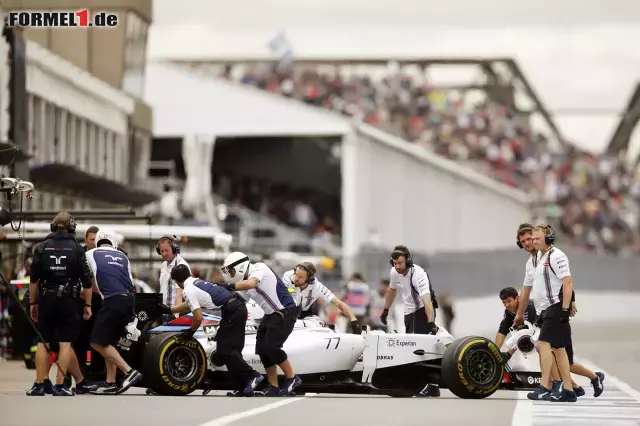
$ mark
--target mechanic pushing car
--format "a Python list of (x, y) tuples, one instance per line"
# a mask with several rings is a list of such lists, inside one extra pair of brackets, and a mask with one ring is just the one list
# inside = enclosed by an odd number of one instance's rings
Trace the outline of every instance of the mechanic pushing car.
[(332, 303), (349, 319), (353, 333), (356, 334), (361, 334), (362, 328), (355, 315), (347, 305), (339, 299), (325, 286), (317, 279), (315, 265), (310, 262), (304, 262), (298, 265), (292, 270), (286, 272), (283, 276), (284, 284), (291, 285), (295, 288), (293, 296), (296, 304), (299, 308), (299, 317), (304, 318), (311, 315), (316, 315), (316, 310), (312, 308), (321, 300), (325, 303)]
[[(499, 296), (505, 308), (505, 310), (496, 335), (495, 341), (497, 348), (501, 348), (507, 335), (509, 334), (519, 307), (520, 299), (518, 292), (514, 287), (506, 287), (499, 292)], [(527, 306), (524, 312), (525, 321), (528, 321), (533, 324), (536, 319), (536, 313), (533, 301), (530, 301)], [(505, 364), (517, 349), (518, 348), (513, 348), (506, 353), (502, 353)]]
[(164, 261), (161, 266), (159, 281), (160, 287), (160, 291), (163, 295), (163, 303), (171, 307), (182, 303), (182, 291), (171, 278), (171, 270), (179, 264), (183, 264), (189, 267), (189, 265), (180, 255), (180, 245), (177, 237), (165, 235), (159, 239), (156, 248), (157, 254), (161, 255)]
[[(221, 270), (225, 279), (232, 283), (223, 285), (228, 289), (240, 292), (244, 292), (261, 307), (265, 314), (259, 325), (256, 337), (256, 353), (260, 358), (266, 371), (270, 387), (263, 395), (267, 396), (292, 395), (294, 391), (303, 381), (294, 373), (286, 353), (282, 348), (286, 340), (293, 330), (297, 317), (297, 307), (287, 287), (274, 271), (264, 263), (250, 263), (249, 257), (245, 254), (240, 252), (232, 252), (224, 261)], [(277, 365), (281, 368), (286, 377), (282, 388), (278, 387)]]
[[(386, 325), (389, 310), (393, 303), (396, 295), (396, 288), (401, 287), (405, 313), (405, 323), (406, 333), (421, 334), (437, 334), (438, 328), (435, 323), (437, 303), (428, 275), (424, 269), (413, 262), (409, 249), (402, 245), (396, 245), (393, 250), (390, 261), (392, 267), (390, 271), (390, 285), (386, 295), (386, 303), (380, 320)], [(427, 384), (418, 394), (418, 396), (431, 397), (440, 397), (440, 391), (438, 386), (434, 384)]]
[[(537, 266), (539, 257), (539, 250), (533, 246), (532, 234), (534, 226), (528, 223), (523, 223), (518, 228), (516, 244), (519, 248), (527, 251), (530, 255), (526, 263), (525, 270), (525, 275), (522, 292), (522, 298), (530, 298), (531, 291), (534, 282), (533, 273), (535, 266)], [(591, 371), (579, 363), (574, 362), (574, 356), (571, 335), (566, 343), (566, 351), (570, 366), (570, 372), (576, 374), (589, 378), (594, 389), (594, 397), (600, 396), (603, 391), (603, 381), (605, 377), (603, 373)], [(545, 394), (543, 399), (548, 397), (552, 393), (559, 393), (562, 385), (557, 365), (556, 359), (554, 356), (551, 371), (551, 383), (546, 383), (546, 389), (551, 389), (551, 393)], [(535, 306), (537, 314), (536, 325), (541, 326), (542, 324), (545, 312), (541, 310), (539, 303)], [(572, 386), (577, 397), (584, 395), (584, 389), (572, 381)], [(573, 316), (577, 313), (575, 298), (575, 291), (572, 291), (571, 316)], [(534, 303), (541, 298), (533, 296)], [(533, 398), (538, 395), (532, 395)]]
[[(87, 265), (85, 253), (75, 239), (76, 222), (68, 212), (60, 212), (55, 217), (50, 226), (51, 233), (40, 243), (34, 249), (29, 288), (30, 312), (31, 318), (37, 323), (44, 342), (38, 341), (36, 355), (36, 382), (26, 395), (41, 396), (49, 391), (55, 396), (74, 396), (74, 392), (65, 387), (61, 381), (52, 388), (48, 375), (50, 367), (48, 363), (48, 345), (57, 341), (59, 345), (58, 364), (62, 371), (58, 379), (62, 379), (69, 369), (70, 359), (74, 355), (72, 345), (76, 340), (80, 331), (81, 321), (77, 306), (77, 300), (80, 296), (80, 281), (82, 286), (82, 296), (85, 302), (84, 319), (88, 320), (91, 316), (91, 290), (93, 277)], [(77, 382), (76, 391), (80, 393), (86, 390), (76, 361), (73, 370)]]
[[(135, 291), (132, 281), (130, 263), (128, 257), (117, 248), (117, 241), (114, 233), (106, 229), (100, 229), (96, 237), (96, 248), (88, 251), (86, 255), (89, 266), (94, 275), (103, 298), (102, 306), (97, 316), (90, 338), (91, 347), (100, 353), (105, 360), (107, 373), (105, 382), (89, 393), (99, 395), (121, 394), (137, 383), (142, 380), (142, 374), (128, 365), (115, 347), (123, 334), (126, 327), (135, 318)], [(126, 376), (120, 388), (116, 384), (116, 368), (120, 369)]]
[(182, 333), (182, 337), (186, 339), (191, 338), (201, 325), (203, 318), (202, 309), (221, 309), (221, 320), (214, 339), (217, 344), (216, 351), (211, 361), (218, 365), (226, 365), (231, 378), (238, 386), (237, 390), (227, 393), (227, 396), (253, 396), (256, 388), (263, 380), (263, 376), (252, 368), (243, 358), (242, 353), (245, 342), (245, 329), (248, 313), (244, 299), (234, 292), (229, 291), (223, 286), (192, 277), (189, 268), (185, 265), (177, 265), (172, 270), (171, 277), (181, 289), (185, 302), (170, 308), (165, 305), (161, 306), (166, 313), (185, 313), (189, 311), (193, 313), (193, 321), (191, 327)]

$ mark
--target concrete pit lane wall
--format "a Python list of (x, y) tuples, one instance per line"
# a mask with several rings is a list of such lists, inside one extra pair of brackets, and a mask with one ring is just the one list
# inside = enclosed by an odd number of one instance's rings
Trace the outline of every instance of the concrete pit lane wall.
[(520, 223), (528, 221), (531, 216), (525, 194), (436, 155), (417, 145), (412, 144), (364, 124), (354, 125), (354, 131), (344, 138), (342, 149), (343, 245), (346, 273), (352, 273), (352, 261), (361, 250), (362, 244), (373, 243), (389, 249), (398, 244), (407, 245), (414, 253), (489, 251), (513, 246), (515, 242), (514, 231)]

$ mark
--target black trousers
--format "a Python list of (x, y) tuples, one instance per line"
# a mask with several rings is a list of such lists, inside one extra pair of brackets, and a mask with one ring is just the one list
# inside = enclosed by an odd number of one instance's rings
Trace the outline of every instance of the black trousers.
[(239, 299), (235, 299), (225, 304), (221, 309), (221, 321), (214, 340), (217, 344), (216, 351), (211, 360), (217, 365), (226, 365), (229, 373), (234, 383), (238, 389), (243, 389), (247, 382), (258, 374), (244, 359), (242, 355), (242, 351), (245, 343), (245, 328), (248, 314), (246, 304)]
[[(426, 314), (425, 307), (422, 307), (410, 314), (406, 314), (404, 318), (405, 326), (405, 332), (409, 334), (429, 334), (430, 330), (428, 327), (428, 322)], [(436, 310), (434, 307), (434, 321), (435, 323)]]

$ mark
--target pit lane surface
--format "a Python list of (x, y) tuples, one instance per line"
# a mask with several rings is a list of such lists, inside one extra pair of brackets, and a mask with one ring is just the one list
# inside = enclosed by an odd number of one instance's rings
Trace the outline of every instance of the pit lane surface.
[(407, 399), (372, 396), (313, 395), (295, 398), (230, 398), (213, 393), (205, 397), (198, 395), (180, 398), (144, 395), (144, 390), (135, 389), (122, 396), (78, 396), (70, 398), (28, 398), (23, 393), (33, 381), (33, 372), (25, 370), (21, 363), (0, 363), (0, 425), (5, 426), (31, 426), (54, 423), (69, 426), (103, 426), (115, 424), (161, 426), (166, 425), (195, 426), (252, 425), (325, 425), (336, 422), (369, 425), (392, 424), (408, 425), (437, 424), (463, 425), (476, 424), (490, 424), (494, 426), (522, 426), (579, 425), (640, 426), (640, 339), (636, 338), (640, 322), (599, 327), (588, 325), (574, 327), (574, 343), (577, 355), (596, 365), (607, 374), (604, 395), (594, 400), (592, 390), (585, 379), (578, 377), (577, 382), (584, 385), (587, 395), (574, 404), (536, 402), (526, 401), (525, 393), (501, 391), (484, 400), (460, 400), (444, 389), (439, 399)]

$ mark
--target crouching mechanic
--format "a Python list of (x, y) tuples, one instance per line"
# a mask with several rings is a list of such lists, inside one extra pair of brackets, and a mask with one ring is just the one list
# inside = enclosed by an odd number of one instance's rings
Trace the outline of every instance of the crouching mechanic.
[[(292, 395), (294, 390), (302, 383), (301, 379), (294, 373), (286, 353), (282, 348), (286, 340), (293, 330), (297, 317), (297, 307), (287, 287), (274, 271), (263, 263), (250, 263), (248, 256), (240, 252), (233, 252), (225, 259), (221, 271), (225, 279), (232, 282), (223, 286), (234, 291), (243, 291), (261, 307), (265, 314), (258, 328), (256, 339), (256, 353), (260, 358), (265, 369), (270, 386), (264, 395), (269, 396)], [(286, 377), (282, 388), (278, 387), (277, 365), (281, 368)]]
[[(142, 380), (142, 374), (128, 365), (124, 360), (115, 347), (123, 334), (126, 326), (135, 318), (135, 291), (132, 281), (130, 264), (127, 256), (117, 249), (117, 240), (111, 231), (101, 228), (96, 235), (96, 248), (90, 250), (86, 253), (88, 263), (94, 275), (103, 298), (103, 302), (95, 322), (90, 338), (91, 347), (102, 355), (105, 360), (107, 374), (105, 383), (89, 393), (98, 395), (111, 394), (120, 394)], [(116, 367), (126, 375), (122, 386), (118, 388), (116, 384)]]
[[(402, 290), (405, 314), (405, 325), (406, 333), (421, 334), (437, 334), (438, 328), (435, 323), (437, 305), (435, 301), (435, 295), (432, 291), (428, 275), (423, 268), (413, 263), (410, 252), (407, 247), (398, 244), (394, 249), (391, 255), (390, 285), (387, 291), (385, 306), (381, 318), (381, 322), (386, 325), (388, 313), (395, 299), (396, 291), (398, 287)], [(440, 396), (440, 391), (438, 386), (434, 384), (428, 384), (419, 392), (418, 396), (435, 397)]]
[[(517, 290), (511, 286), (503, 289), (499, 292), (499, 296), (505, 308), (505, 310), (496, 335), (495, 342), (499, 349), (504, 343), (505, 338), (509, 333), (519, 308), (520, 298)], [(524, 320), (529, 321), (532, 325), (536, 320), (536, 314), (535, 307), (532, 301), (530, 301), (524, 311)], [(513, 348), (507, 352), (502, 354), (505, 363), (509, 360), (517, 348)]]
[(163, 304), (163, 309), (167, 314), (193, 312), (193, 318), (191, 327), (183, 332), (182, 337), (191, 338), (201, 325), (203, 319), (202, 308), (211, 310), (221, 308), (221, 318), (220, 325), (214, 338), (217, 343), (216, 352), (211, 360), (217, 365), (226, 365), (234, 384), (238, 386), (235, 391), (229, 392), (226, 396), (253, 396), (255, 388), (263, 381), (263, 376), (248, 365), (241, 354), (245, 343), (245, 329), (248, 313), (244, 299), (237, 294), (228, 290), (223, 286), (208, 282), (192, 277), (188, 266), (180, 264), (174, 267), (171, 273), (171, 277), (181, 289), (184, 302), (170, 308)]
[(362, 328), (355, 315), (347, 305), (339, 299), (325, 286), (315, 277), (316, 269), (312, 262), (305, 262), (296, 266), (293, 270), (285, 272), (283, 279), (286, 285), (292, 285), (295, 289), (294, 300), (299, 309), (299, 317), (304, 318), (311, 315), (315, 315), (314, 307), (320, 299), (326, 303), (331, 303), (340, 309), (343, 315), (349, 318), (352, 330), (354, 334), (361, 334)]

